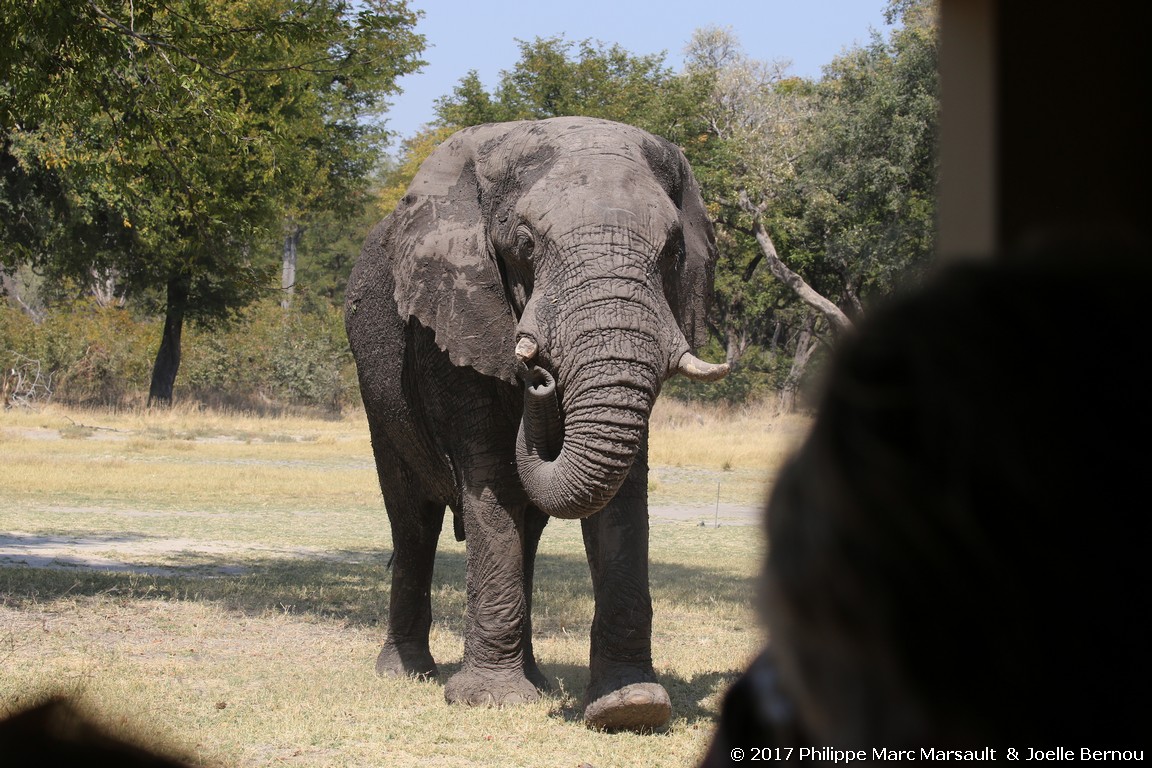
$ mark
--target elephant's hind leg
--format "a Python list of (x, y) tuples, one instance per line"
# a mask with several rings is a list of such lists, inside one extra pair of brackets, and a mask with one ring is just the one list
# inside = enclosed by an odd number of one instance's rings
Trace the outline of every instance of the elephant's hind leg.
[(548, 521), (548, 516), (536, 509), (530, 506), (524, 512), (523, 550), (523, 573), (526, 607), (523, 633), (524, 671), (526, 676), (539, 691), (546, 692), (551, 691), (551, 686), (537, 664), (532, 641), (532, 602), (534, 567), (540, 537)]
[(442, 503), (402, 498), (386, 498), (394, 549), (388, 630), (386, 640), (376, 662), (376, 672), (382, 676), (403, 676), (434, 677), (439, 672), (429, 649), (429, 636), (431, 625), (431, 586), (436, 549), (444, 516), (444, 507)]

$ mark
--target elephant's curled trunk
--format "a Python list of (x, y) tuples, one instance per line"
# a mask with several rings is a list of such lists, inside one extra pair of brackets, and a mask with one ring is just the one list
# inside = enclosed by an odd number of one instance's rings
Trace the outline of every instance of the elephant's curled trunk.
[(572, 407), (566, 423), (561, 415), (554, 380), (547, 371), (535, 366), (526, 376), (524, 412), (517, 440), (517, 464), (520, 477), (531, 504), (550, 516), (568, 519), (584, 518), (598, 512), (614, 495), (628, 474), (643, 438), (650, 401), (642, 413), (631, 407), (609, 408), (590, 418), (573, 417), (572, 413), (581, 410), (578, 405)]
[[(556, 394), (555, 380), (544, 368), (533, 367), (525, 378), (524, 416), (522, 420), (518, 441), (518, 454), (531, 454), (543, 461), (553, 461), (558, 453), (563, 440), (563, 426)], [(530, 425), (526, 430), (525, 424)]]

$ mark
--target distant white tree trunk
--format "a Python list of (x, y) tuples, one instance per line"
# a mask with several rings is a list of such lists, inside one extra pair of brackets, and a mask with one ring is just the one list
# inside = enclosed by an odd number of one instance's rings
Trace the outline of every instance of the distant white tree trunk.
[[(23, 266), (11, 273), (0, 269), (0, 294), (5, 295), (19, 306), (22, 311), (38, 324), (45, 319), (47, 312), (43, 301), (38, 299), (35, 284), (39, 279), (31, 271), (30, 267)], [(33, 285), (28, 284), (31, 279)]]
[(282, 294), (281, 307), (286, 310), (290, 307), (296, 281), (297, 251), (304, 229), (293, 221), (289, 224), (287, 233), (285, 237), (284, 244), (282, 267)]
[(90, 286), (91, 294), (98, 305), (102, 307), (124, 307), (126, 302), (124, 296), (118, 296), (116, 283), (117, 273), (114, 269), (106, 271), (102, 274), (94, 270), (91, 272), (92, 282)]
[(797, 395), (804, 372), (813, 354), (820, 344), (820, 340), (815, 333), (816, 314), (809, 312), (798, 336), (791, 368), (781, 388), (780, 395), (780, 408), (782, 412), (790, 413), (795, 411)]

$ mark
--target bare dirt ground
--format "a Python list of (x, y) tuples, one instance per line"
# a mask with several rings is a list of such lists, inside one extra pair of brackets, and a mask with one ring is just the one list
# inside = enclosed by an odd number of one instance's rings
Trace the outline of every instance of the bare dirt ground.
[[(0, 532), (0, 566), (19, 565), (38, 567), (166, 575), (187, 572), (187, 568), (174, 568), (138, 565), (141, 560), (155, 562), (190, 554), (215, 556), (219, 560), (250, 558), (304, 558), (337, 562), (354, 562), (356, 558), (347, 554), (306, 547), (272, 547), (240, 542), (194, 540), (186, 538), (159, 538), (121, 537), (114, 535), (48, 535), (18, 531)], [(694, 522), (703, 527), (759, 524), (761, 511), (757, 508), (723, 503), (714, 508), (695, 506), (659, 506), (649, 509), (652, 524)], [(214, 566), (207, 570), (220, 575), (244, 573), (245, 566)]]
[[(188, 554), (217, 556), (221, 560), (254, 556), (266, 558), (304, 558), (337, 562), (356, 562), (353, 558), (319, 549), (300, 547), (272, 547), (236, 542), (210, 542), (181, 538), (125, 538), (104, 535), (86, 536), (46, 535), (14, 531), (0, 534), (0, 565), (23, 565), (33, 567), (70, 568), (114, 572), (131, 572), (154, 575), (170, 575), (187, 572), (187, 567), (175, 568), (139, 565), (133, 561), (173, 559)], [(200, 570), (217, 574), (239, 574), (247, 570), (242, 566), (214, 566)]]

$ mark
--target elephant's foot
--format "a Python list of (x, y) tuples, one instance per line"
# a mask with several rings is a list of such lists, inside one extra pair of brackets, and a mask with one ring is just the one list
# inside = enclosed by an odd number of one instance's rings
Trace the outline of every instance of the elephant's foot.
[(620, 730), (647, 731), (665, 726), (671, 718), (671, 704), (669, 694), (654, 678), (654, 674), (627, 670), (618, 670), (615, 674), (607, 675), (589, 685), (586, 697), (584, 719), (587, 726), (594, 729), (614, 731)]
[(499, 670), (464, 668), (449, 678), (445, 686), (445, 698), (450, 703), (458, 703), (473, 706), (490, 706), (501, 707), (534, 702), (540, 698), (538, 686), (528, 679), (523, 670)]
[(400, 677), (405, 676), (421, 678), (433, 678), (438, 676), (438, 669), (426, 645), (397, 644), (389, 640), (385, 644), (377, 659), (375, 668), (378, 675), (384, 677)]

